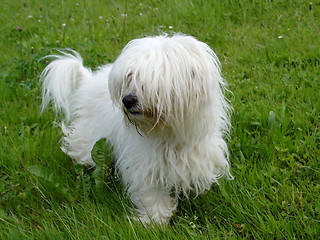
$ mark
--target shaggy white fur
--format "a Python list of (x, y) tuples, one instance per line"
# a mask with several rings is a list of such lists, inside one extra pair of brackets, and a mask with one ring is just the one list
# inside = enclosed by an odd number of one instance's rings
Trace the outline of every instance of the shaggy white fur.
[(63, 111), (65, 118), (61, 125), (64, 134), (62, 150), (78, 163), (90, 167), (96, 166), (91, 157), (91, 151), (97, 140), (104, 138), (112, 144), (116, 161), (115, 165), (125, 184), (130, 197), (144, 223), (152, 221), (159, 223), (168, 222), (177, 205), (178, 198), (181, 193), (187, 196), (190, 191), (200, 194), (223, 176), (232, 178), (229, 169), (227, 145), (223, 137), (228, 134), (230, 122), (228, 113), (230, 108), (223, 94), (225, 83), (220, 74), (220, 64), (214, 52), (205, 44), (190, 36), (178, 34), (170, 36), (147, 37), (130, 41), (113, 64), (106, 65), (94, 72), (84, 67), (80, 55), (72, 50), (51, 57), (56, 58), (44, 70), (41, 76), (43, 87), (43, 110), (51, 101), (57, 112)]

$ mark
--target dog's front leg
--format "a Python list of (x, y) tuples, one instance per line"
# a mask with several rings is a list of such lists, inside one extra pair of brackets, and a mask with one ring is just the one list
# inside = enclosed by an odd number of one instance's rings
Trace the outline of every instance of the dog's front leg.
[(135, 187), (135, 188), (129, 187), (129, 194), (133, 203), (136, 207), (140, 218), (140, 221), (145, 224), (155, 223), (158, 224), (163, 224), (168, 223), (171, 217), (173, 212), (177, 206), (177, 198), (170, 195), (170, 189), (161, 188), (160, 186), (140, 186), (140, 188)]
[(98, 139), (93, 136), (93, 131), (87, 131), (86, 126), (88, 126), (88, 123), (84, 122), (76, 123), (72, 124), (72, 126), (68, 128), (63, 126), (63, 131), (65, 136), (62, 140), (62, 150), (73, 159), (76, 163), (81, 164), (88, 168), (95, 168), (96, 163), (92, 160), (91, 153), (92, 149), (95, 143)]

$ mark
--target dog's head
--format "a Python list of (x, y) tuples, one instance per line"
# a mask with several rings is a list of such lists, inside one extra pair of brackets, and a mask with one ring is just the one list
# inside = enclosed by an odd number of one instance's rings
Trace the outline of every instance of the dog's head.
[(205, 134), (208, 130), (209, 125), (219, 124), (218, 121), (225, 117), (226, 103), (221, 91), (223, 81), (220, 75), (219, 62), (214, 52), (205, 44), (189, 36), (175, 35), (171, 37), (163, 36), (142, 38), (129, 42), (115, 62), (111, 70), (109, 81), (109, 89), (114, 103), (121, 107), (129, 122), (133, 124), (146, 135), (154, 134), (187, 140)]

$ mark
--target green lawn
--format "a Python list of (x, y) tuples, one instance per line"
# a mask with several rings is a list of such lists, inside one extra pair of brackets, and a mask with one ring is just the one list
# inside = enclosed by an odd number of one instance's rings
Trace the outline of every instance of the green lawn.
[[(1, 10), (0, 21), (0, 104), (0, 239), (320, 239), (320, 18), (320, 1), (284, 1), (226, 0), (155, 0), (135, 1), (87, 0), (71, 1), (61, 0), (43, 1), (37, 0), (13, 1), (5, 0), (0, 3)], [(222, 71), (231, 91), (228, 96), (234, 108), (232, 119), (232, 132), (228, 142), (231, 154), (233, 181), (224, 181), (196, 199), (181, 199), (179, 207), (168, 227), (147, 228), (128, 217), (132, 206), (119, 180), (110, 170), (111, 154), (102, 141), (98, 142), (93, 151), (93, 156), (98, 165), (94, 173), (86, 172), (81, 166), (74, 166), (72, 161), (59, 150), (60, 129), (54, 124), (54, 114), (49, 110), (40, 116), (39, 106), (41, 102), (38, 78), (46, 63), (41, 58), (54, 52), (54, 48), (71, 48), (81, 53), (86, 65), (93, 68), (113, 61), (127, 42), (135, 38), (172, 31), (190, 34), (207, 43), (215, 50), (222, 63)]]

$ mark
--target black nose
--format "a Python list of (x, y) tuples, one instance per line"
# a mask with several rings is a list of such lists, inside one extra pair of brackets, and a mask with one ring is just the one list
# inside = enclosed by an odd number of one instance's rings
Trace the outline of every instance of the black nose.
[(136, 96), (131, 94), (130, 94), (126, 96), (122, 99), (122, 103), (124, 104), (125, 108), (129, 110), (130, 109), (137, 106), (138, 102), (138, 100)]

